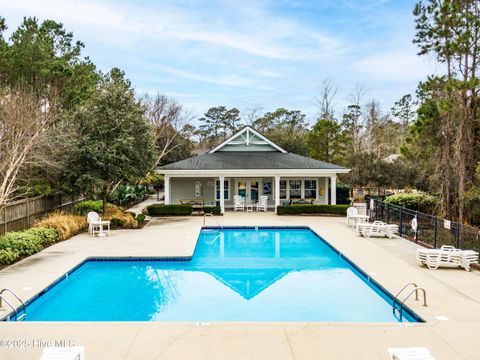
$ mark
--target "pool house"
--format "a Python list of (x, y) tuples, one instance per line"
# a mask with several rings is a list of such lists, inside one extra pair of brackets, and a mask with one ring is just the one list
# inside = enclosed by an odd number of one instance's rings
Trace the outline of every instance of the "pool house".
[(165, 183), (164, 194), (165, 204), (220, 205), (222, 213), (227, 209), (233, 209), (235, 195), (243, 196), (246, 204), (255, 204), (261, 195), (268, 196), (268, 208), (274, 210), (280, 204), (336, 204), (336, 188), (337, 174), (346, 173), (351, 170), (344, 167), (288, 152), (251, 127), (247, 126), (206, 153), (160, 167), (157, 171), (164, 176)]

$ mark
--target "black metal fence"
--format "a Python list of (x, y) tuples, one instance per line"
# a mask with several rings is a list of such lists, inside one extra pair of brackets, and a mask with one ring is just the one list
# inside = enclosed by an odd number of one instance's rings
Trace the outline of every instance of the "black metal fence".
[[(381, 200), (366, 198), (367, 212), (371, 221), (378, 220), (391, 224), (395, 224), (399, 225), (399, 235), (414, 242), (430, 248), (438, 248), (444, 245), (450, 245), (465, 250), (469, 250), (480, 251), (480, 229), (467, 225), (439, 218), (435, 216), (416, 211), (402, 207), (386, 203)], [(415, 232), (412, 228), (412, 220), (416, 217), (417, 221), (417, 228)]]

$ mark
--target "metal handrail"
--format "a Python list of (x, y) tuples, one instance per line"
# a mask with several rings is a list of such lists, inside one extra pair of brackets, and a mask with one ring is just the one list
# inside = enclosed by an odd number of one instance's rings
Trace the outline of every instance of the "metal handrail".
[(416, 287), (417, 288), (413, 289), (412, 290), (403, 300), (400, 304), (399, 313), (400, 317), (400, 321), (402, 320), (403, 316), (403, 310), (405, 301), (414, 293), (412, 292), (418, 292), (418, 290), (421, 290), (423, 294), (423, 306), (427, 307), (426, 291), (424, 288)]
[[(25, 317), (26, 315), (26, 306), (25, 302), (11, 289), (9, 288), (5, 288), (0, 291), (0, 308), (2, 305), (2, 299), (6, 301), (5, 302), (11, 306), (12, 306), (4, 296), (2, 296), (4, 292), (8, 292), (14, 296), (21, 304), (23, 306)], [(15, 313), (17, 319), (17, 312), (15, 308)]]
[(212, 213), (205, 213), (203, 217), (203, 226), (205, 226), (206, 220), (206, 216), (211, 216), (213, 219), (223, 231), (224, 229), (224, 228), (220, 223), (214, 216)]
[(7, 303), (13, 311), (15, 315), (15, 317), (16, 321), (18, 317), (18, 313), (16, 309), (4, 296), (0, 294), (0, 305), (2, 300), (6, 302), (4, 303)]
[[(413, 285), (416, 289), (418, 288), (417, 284), (413, 282), (408, 282), (410, 283), (406, 283), (396, 294), (393, 299), (393, 303), (392, 306), (394, 311), (395, 309), (395, 305), (398, 300), (398, 297), (408, 286)], [(414, 300), (418, 301), (418, 289), (416, 292), (416, 299)]]

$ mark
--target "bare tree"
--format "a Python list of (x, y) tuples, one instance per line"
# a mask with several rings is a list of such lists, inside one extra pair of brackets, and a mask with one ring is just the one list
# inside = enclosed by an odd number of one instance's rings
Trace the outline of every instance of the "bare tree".
[(262, 117), (264, 110), (263, 112), (263, 107), (260, 105), (253, 105), (242, 112), (242, 116), (241, 116), (244, 123), (251, 126), (254, 125), (255, 121), (261, 117)]
[(319, 118), (330, 120), (334, 120), (334, 106), (333, 102), (335, 98), (338, 93), (339, 89), (338, 85), (331, 79), (327, 78), (328, 79), (324, 79), (317, 89), (319, 95), (314, 97), (314, 101), (318, 107), (319, 113)]
[(23, 189), (20, 184), (27, 179), (21, 179), (21, 174), (25, 169), (33, 164), (37, 165), (50, 159), (41, 159), (41, 152), (37, 152), (41, 145), (47, 142), (50, 132), (52, 114), (46, 102), (30, 91), (18, 90), (2, 91), (0, 95), (0, 205), (22, 194)]
[(144, 98), (144, 103), (146, 107), (146, 116), (151, 125), (157, 153), (156, 157), (155, 166), (168, 154), (174, 150), (179, 146), (181, 146), (181, 142), (176, 141), (178, 136), (181, 136), (189, 127), (189, 122), (193, 116), (185, 110), (182, 105), (162, 94), (158, 94), (152, 98), (147, 95)]

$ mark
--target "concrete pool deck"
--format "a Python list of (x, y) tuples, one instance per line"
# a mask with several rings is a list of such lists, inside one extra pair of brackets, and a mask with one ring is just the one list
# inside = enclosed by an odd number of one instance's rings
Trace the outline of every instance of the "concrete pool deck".
[[(352, 359), (385, 359), (387, 347), (427, 346), (436, 359), (480, 359), (480, 347), (477, 341), (480, 330), (480, 271), (467, 272), (461, 269), (449, 269), (429, 270), (418, 265), (415, 259), (416, 245), (404, 239), (359, 238), (351, 228), (347, 228), (344, 218), (327, 217), (278, 216), (272, 213), (227, 213), (222, 217), (216, 217), (223, 225), (280, 226), (309, 226), (393, 294), (407, 282), (413, 281), (427, 290), (428, 307), (423, 307), (420, 301), (408, 300), (408, 306), (428, 322), (421, 324), (380, 323), (260, 323), (132, 322), (5, 322), (0, 324), (0, 359), (39, 359), (42, 347), (58, 344), (85, 345), (87, 359)], [(83, 233), (65, 242), (58, 243), (0, 272), (0, 288), (13, 288), (23, 299), (27, 299), (43, 289), (87, 257), (102, 256), (157, 256), (192, 256), (198, 233), (203, 223), (203, 217), (172, 218), (155, 219), (143, 229), (114, 231), (111, 237), (95, 239)], [(212, 219), (207, 218), (207, 225), (216, 225)]]

